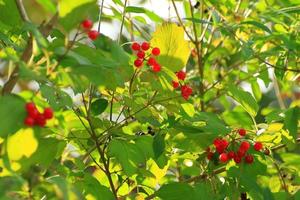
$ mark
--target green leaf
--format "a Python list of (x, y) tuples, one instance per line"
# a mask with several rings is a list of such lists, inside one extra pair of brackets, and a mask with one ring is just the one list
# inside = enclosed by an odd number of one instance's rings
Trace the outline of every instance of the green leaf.
[(100, 200), (113, 200), (115, 199), (111, 191), (106, 187), (100, 184), (98, 180), (92, 176), (88, 174), (85, 174), (84, 179), (83, 186), (84, 184), (85, 191), (85, 195), (89, 194), (93, 196), (95, 199)]
[(77, 1), (69, 0), (60, 0), (58, 4), (58, 8), (59, 12), (60, 22), (63, 28), (67, 31), (69, 31), (74, 28), (77, 27), (80, 22), (86, 18), (90, 18), (96, 21), (98, 13), (98, 8), (97, 1), (95, 0), (75, 0)]
[(23, 22), (19, 13), (16, 3), (16, 1), (8, 0), (1, 0), (0, 3), (0, 22), (3, 23), (8, 26), (13, 27), (20, 27)]
[(93, 114), (97, 116), (98, 115), (99, 115), (104, 112), (108, 105), (108, 101), (105, 99), (100, 98), (98, 99), (93, 102), (92, 102), (91, 106), (91, 110)]
[(165, 67), (170, 69), (173, 71), (178, 71), (183, 68), (186, 64), (188, 60), (190, 53), (190, 49), (187, 42), (184, 38), (184, 32), (183, 28), (173, 23), (165, 23), (164, 25), (158, 26), (156, 30), (153, 34), (151, 41), (151, 46), (155, 47), (159, 47), (161, 53), (157, 59), (159, 63)]
[(164, 137), (161, 133), (157, 133), (154, 138), (153, 142), (153, 146), (154, 154), (155, 159), (158, 159), (163, 153), (165, 149), (165, 142)]
[[(35, 164), (39, 164), (41, 166), (46, 168), (50, 166), (50, 165), (58, 154), (58, 153), (62, 153), (61, 151), (63, 150), (66, 144), (64, 141), (60, 141), (56, 139), (52, 138), (42, 138), (38, 139), (38, 149), (28, 158), (23, 158), (18, 162), (20, 162), (22, 166), (22, 170), (26, 170), (30, 168), (31, 166)], [(49, 151), (49, 147), (51, 147), (51, 151)]]
[(0, 96), (0, 137), (5, 137), (9, 134), (15, 133), (18, 130), (24, 126), (24, 120), (26, 116), (25, 105), (25, 101), (21, 98), (19, 96), (13, 95), (8, 95), (6, 96)]
[(229, 95), (239, 103), (240, 103), (243, 108), (253, 117), (255, 117), (259, 108), (257, 103), (256, 101), (250, 93), (243, 90), (234, 85), (230, 85), (228, 89), (229, 93)]
[(257, 81), (252, 81), (251, 84), (252, 91), (257, 101), (259, 101), (261, 99), (262, 95), (259, 84), (258, 85)]
[(194, 22), (194, 23), (205, 24), (213, 24), (209, 21), (196, 18), (183, 18), (183, 19)]
[(56, 11), (56, 7), (54, 3), (50, 0), (37, 0), (38, 3), (46, 10), (52, 13), (55, 13)]
[(126, 175), (130, 176), (136, 173), (140, 165), (144, 163), (145, 159), (144, 155), (140, 150), (137, 145), (121, 140), (112, 140), (109, 144), (108, 153), (111, 157), (115, 157), (116, 159), (121, 165)]
[(156, 196), (161, 198), (163, 200), (181, 200), (185, 199), (190, 200), (195, 200), (197, 199), (195, 195), (194, 189), (188, 184), (184, 183), (171, 183), (169, 184), (164, 185), (156, 192)]
[(272, 32), (268, 27), (261, 23), (256, 21), (245, 21), (240, 24), (248, 24), (253, 25), (271, 34), (272, 34)]
[(49, 85), (44, 84), (40, 86), (40, 89), (43, 97), (47, 99), (51, 107), (56, 110), (67, 107), (72, 107), (73, 103), (72, 98), (65, 92), (61, 90), (54, 87), (49, 86)]
[(127, 6), (125, 9), (126, 12), (135, 13), (143, 13), (147, 15), (150, 19), (156, 22), (160, 22), (162, 21), (161, 17), (160, 17), (156, 14), (153, 12), (148, 10), (148, 9), (141, 7), (131, 6)]
[(291, 136), (292, 135), (296, 140), (298, 136), (298, 125), (300, 117), (300, 108), (298, 107), (295, 107), (288, 109), (285, 113), (284, 128), (288, 130)]
[(185, 112), (189, 117), (193, 117), (195, 113), (195, 110), (193, 105), (189, 103), (185, 103), (181, 104), (181, 106)]

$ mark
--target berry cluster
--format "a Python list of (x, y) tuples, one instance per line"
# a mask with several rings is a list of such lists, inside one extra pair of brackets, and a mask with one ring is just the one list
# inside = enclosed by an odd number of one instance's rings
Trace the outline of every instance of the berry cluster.
[[(250, 164), (254, 162), (254, 158), (252, 154), (248, 151), (250, 151), (251, 144), (250, 141), (245, 138), (242, 137), (246, 136), (246, 132), (247, 133), (245, 129), (239, 129), (233, 132), (235, 135), (230, 137), (231, 140), (229, 141), (223, 138), (216, 138), (213, 142), (214, 147), (215, 151), (212, 151), (210, 147), (208, 147), (206, 151), (208, 160), (212, 160), (213, 158), (217, 158), (221, 163), (225, 163), (232, 159), (238, 164), (241, 163), (243, 159), (245, 163)], [(256, 151), (261, 151), (263, 148), (263, 144), (260, 142), (255, 142), (253, 145), (253, 149)], [(239, 134), (240, 138), (236, 138), (237, 134)], [(266, 148), (265, 153), (265, 155), (267, 151), (268, 151)]]
[(83, 30), (87, 32), (88, 37), (92, 40), (96, 40), (100, 34), (99, 33), (99, 32), (95, 30), (91, 30), (93, 26), (93, 22), (91, 20), (87, 19), (86, 19), (81, 22), (81, 26), (83, 29)]
[[(131, 47), (134, 52), (135, 52), (137, 57), (135, 61), (134, 62), (134, 66), (138, 68), (140, 68), (143, 66), (144, 62), (147, 62), (147, 65), (151, 68), (153, 72), (157, 73), (157, 72), (161, 71), (161, 66), (157, 61), (155, 58), (155, 57), (160, 55), (160, 50), (158, 47), (154, 47), (152, 48), (148, 42), (144, 42), (141, 44), (134, 42)], [(147, 53), (150, 49), (152, 51), (148, 53)]]
[(43, 127), (46, 125), (46, 121), (53, 118), (53, 110), (49, 107), (44, 109), (44, 112), (42, 113), (39, 112), (36, 106), (33, 102), (30, 102), (25, 105), (25, 108), (27, 112), (27, 116), (24, 121), (24, 124), (27, 126), (32, 126), (36, 125), (42, 127)]
[(191, 87), (188, 85), (184, 83), (184, 81), (186, 77), (186, 73), (183, 71), (179, 71), (175, 73), (177, 74), (176, 75), (178, 79), (178, 81), (173, 80), (172, 83), (174, 89), (176, 89), (180, 87), (181, 85), (181, 93), (182, 97), (186, 100), (188, 100), (189, 97), (192, 93), (193, 92)]

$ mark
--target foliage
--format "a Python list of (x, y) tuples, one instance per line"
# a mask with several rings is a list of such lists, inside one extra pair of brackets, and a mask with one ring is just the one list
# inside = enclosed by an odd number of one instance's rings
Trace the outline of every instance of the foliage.
[[(0, 0), (0, 84), (0, 148), (0, 199), (97, 199), (101, 200), (122, 199), (161, 199), (165, 200), (230, 199), (300, 199), (299, 122), (300, 118), (299, 67), (300, 40), (299, 33), (300, 0), (281, 1), (267, 0), (252, 1), (202, 0), (193, 5), (191, 0), (165, 0), (170, 6), (168, 19), (162, 18), (160, 13), (145, 6), (143, 1), (136, 5), (129, 5), (128, 1), (115, 0), (107, 2), (92, 0), (30, 0), (26, 1)], [(121, 26), (113, 29), (121, 30), (117, 39), (103, 33), (103, 23), (115, 24), (117, 20)], [(27, 107), (31, 101), (36, 106), (35, 117)], [(229, 149), (235, 157), (239, 153), (246, 154), (238, 158), (229, 156)], [(47, 122), (43, 117), (46, 109), (48, 113)], [(155, 22), (155, 28), (151, 27), (150, 22)], [(246, 147), (236, 147), (246, 143)]]

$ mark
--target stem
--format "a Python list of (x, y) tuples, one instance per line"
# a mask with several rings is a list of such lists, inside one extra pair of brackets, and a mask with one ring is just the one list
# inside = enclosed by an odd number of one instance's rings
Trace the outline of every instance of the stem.
[(184, 31), (189, 39), (190, 39), (190, 41), (194, 43), (194, 39), (192, 37), (188, 32), (181, 19), (175, 3), (174, 0), (172, 0), (172, 4), (173, 6), (177, 17), (180, 25), (183, 27)]
[[(201, 111), (204, 111), (204, 103), (203, 99), (204, 93), (204, 87), (203, 83), (204, 75), (204, 67), (202, 64), (202, 39), (199, 43), (197, 29), (195, 23), (193, 22), (192, 21), (194, 33), (194, 38), (195, 36), (194, 42), (193, 42), (196, 48), (197, 58), (198, 68), (200, 79), (200, 88), (199, 86), (200, 101)], [(192, 18), (194, 18), (194, 11), (193, 6), (191, 2), (191, 0), (189, 0)], [(201, 2), (201, 16), (203, 19), (203, 2)], [(205, 33), (203, 29), (203, 24), (201, 24), (201, 28), (202, 34), (206, 34)], [(199, 46), (200, 44), (200, 48)]]
[(122, 18), (120, 30), (118, 41), (119, 44), (120, 42), (123, 30), (123, 28), (125, 20), (126, 10), (127, 4), (129, 0), (125, 0), (123, 11), (122, 16)]
[(116, 200), (118, 199), (116, 190), (114, 185), (113, 182), (110, 171), (109, 166), (109, 162), (106, 160), (104, 152), (100, 147), (101, 144), (99, 142), (94, 128), (92, 122), (90, 118), (90, 109), (88, 109), (86, 102), (84, 98), (84, 95), (82, 94), (84, 106), (87, 114), (86, 118), (90, 127), (91, 131), (92, 132), (89, 132), (91, 137), (94, 141), (96, 144), (96, 148), (100, 156), (100, 158), (104, 166), (104, 171), (108, 179), (110, 186), (111, 189)]
[(101, 3), (100, 9), (99, 12), (99, 18), (98, 27), (98, 31), (100, 34), (101, 23), (103, 11), (104, 4), (104, 0), (102, 0)]
[(23, 4), (23, 0), (15, 0), (17, 7), (21, 16), (23, 20), (23, 21), (28, 22), (30, 22), (30, 20), (25, 9)]
[(286, 183), (282, 174), (279, 166), (276, 162), (276, 161), (272, 159), (274, 165), (278, 173), (279, 178), (280, 178), (282, 186), (287, 194), (289, 194), (288, 188)]

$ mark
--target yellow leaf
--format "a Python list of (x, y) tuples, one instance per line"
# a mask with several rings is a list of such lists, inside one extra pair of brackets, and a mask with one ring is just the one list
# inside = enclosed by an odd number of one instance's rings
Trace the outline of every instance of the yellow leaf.
[(283, 126), (283, 124), (281, 123), (274, 123), (270, 124), (267, 131), (269, 132), (273, 132), (271, 133), (276, 132), (277, 132), (281, 130)]
[(34, 134), (33, 129), (29, 128), (25, 129), (21, 129), (16, 133), (8, 138), (7, 145), (7, 151), (9, 159), (13, 161), (20, 160), (23, 156), (28, 158), (29, 157), (37, 150), (38, 146), (38, 142), (34, 136)]
[(174, 71), (178, 71), (183, 68), (186, 64), (188, 60), (190, 53), (190, 49), (188, 45), (188, 41), (184, 40), (184, 29), (181, 27), (173, 23), (165, 23), (157, 28), (152, 37), (151, 42), (151, 46), (155, 47), (159, 47), (161, 53), (157, 59), (160, 64), (165, 67)]

